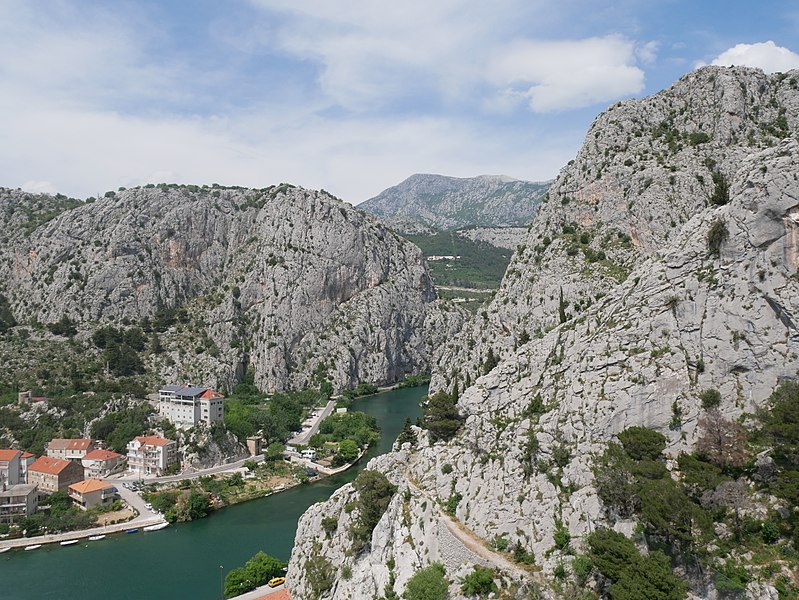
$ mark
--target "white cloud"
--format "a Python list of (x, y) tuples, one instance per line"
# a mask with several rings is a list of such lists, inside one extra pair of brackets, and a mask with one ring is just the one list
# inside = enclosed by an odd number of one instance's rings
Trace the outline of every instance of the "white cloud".
[(253, 0), (255, 5), (287, 15), (288, 20), (279, 30), (278, 37), (283, 51), (324, 65), (319, 80), (323, 90), (335, 103), (353, 110), (368, 110), (403, 97), (436, 91), (440, 96), (487, 109), (505, 111), (525, 97), (533, 111), (540, 112), (578, 108), (632, 94), (643, 90), (644, 74), (635, 62), (653, 62), (658, 47), (654, 41), (639, 45), (618, 35), (563, 41), (544, 41), (538, 37), (552, 34), (541, 29), (518, 35), (520, 14), (538, 13), (542, 22), (553, 8), (542, 1), (502, 0), (501, 4), (450, 0), (431, 3), (418, 0), (386, 3), (372, 0), (332, 0), (322, 3), (305, 0)]
[(794, 69), (799, 69), (799, 55), (784, 47), (778, 46), (772, 41), (762, 42), (763, 43), (745, 44), (739, 44), (725, 51), (712, 61), (711, 65), (726, 66), (746, 66), (759, 68), (767, 73), (782, 72)]
[(531, 109), (537, 112), (546, 112), (583, 107), (640, 92), (644, 86), (644, 72), (635, 65), (635, 44), (626, 39), (616, 35), (582, 40), (546, 42), (519, 40), (500, 50), (490, 69), (489, 76), (494, 83), (507, 86), (507, 90), (527, 99)]
[[(562, 44), (531, 41), (535, 31), (525, 29), (523, 38), (516, 18), (549, 5), (542, 0), (499, 0), (490, 4), (468, 1), (381, 3), (366, 1), (260, 0), (268, 26), (257, 19), (238, 45), (231, 44), (233, 58), (220, 59), (214, 70), (199, 61), (192, 64), (185, 48), (169, 46), (169, 27), (136, 12), (136, 3), (87, 10), (82, 3), (54, 2), (45, 10), (23, 0), (0, 0), (0, 42), (0, 114), (7, 115), (0, 130), (0, 185), (86, 197), (123, 186), (166, 181), (264, 186), (284, 181), (328, 191), (356, 203), (416, 172), (436, 172), (458, 176), (494, 172), (530, 179), (549, 179), (574, 153), (583, 135), (580, 127), (536, 127), (524, 104), (541, 111), (580, 105), (634, 92), (642, 75), (634, 63), (634, 43), (621, 38), (595, 38)], [(236, 61), (270, 61), (277, 53), (290, 65), (319, 74), (318, 87), (303, 80), (295, 89), (281, 80), (256, 81), (246, 102), (223, 102), (251, 81)], [(398, 97), (408, 102), (402, 111), (393, 110)], [(220, 26), (215, 41), (224, 40), (226, 30)], [(571, 71), (571, 76), (560, 75), (552, 65)], [(530, 61), (550, 66), (531, 69)], [(533, 23), (547, 23), (545, 14)]]

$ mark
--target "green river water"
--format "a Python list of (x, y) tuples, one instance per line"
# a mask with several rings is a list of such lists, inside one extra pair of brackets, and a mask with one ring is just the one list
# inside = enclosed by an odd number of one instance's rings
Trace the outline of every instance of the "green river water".
[(98, 542), (84, 543), (69, 547), (52, 546), (29, 552), (13, 551), (0, 556), (0, 600), (66, 599), (94, 600), (217, 599), (221, 597), (221, 581), (224, 573), (241, 565), (260, 549), (286, 561), (290, 554), (299, 517), (310, 505), (326, 499), (340, 486), (354, 479), (372, 457), (389, 451), (407, 416), (413, 421), (421, 414), (419, 402), (427, 390), (425, 386), (390, 391), (356, 401), (352, 408), (375, 416), (381, 429), (380, 440), (355, 467), (339, 475), (301, 486), (261, 499), (223, 509), (202, 520), (174, 526), (158, 532), (114, 535)]

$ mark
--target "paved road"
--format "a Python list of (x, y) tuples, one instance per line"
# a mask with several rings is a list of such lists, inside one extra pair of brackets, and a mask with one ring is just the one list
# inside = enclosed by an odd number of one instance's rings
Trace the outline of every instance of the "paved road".
[(133, 482), (140, 481), (146, 483), (165, 483), (197, 478), (202, 476), (227, 472), (242, 468), (245, 462), (252, 460), (256, 462), (262, 462), (264, 458), (262, 454), (257, 456), (249, 457), (230, 463), (188, 473), (160, 477), (150, 476), (146, 476), (140, 477), (138, 473), (128, 471), (118, 475), (113, 476), (108, 480), (113, 483), (124, 482)]
[(333, 411), (337, 402), (337, 399), (331, 398), (318, 417), (315, 418), (312, 424), (311, 428), (301, 433), (289, 441), (288, 444), (293, 445), (307, 445), (310, 438), (318, 432), (319, 426), (322, 420), (329, 416)]
[(275, 593), (283, 589), (286, 586), (282, 585), (272, 588), (265, 585), (244, 594), (232, 598), (229, 600), (256, 600)]

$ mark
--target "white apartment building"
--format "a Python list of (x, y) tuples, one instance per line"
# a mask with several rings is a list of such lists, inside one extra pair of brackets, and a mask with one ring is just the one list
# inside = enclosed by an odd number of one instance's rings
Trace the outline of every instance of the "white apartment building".
[(165, 385), (159, 392), (159, 413), (176, 426), (190, 427), (202, 422), (208, 424), (224, 421), (224, 396), (218, 392), (208, 388), (186, 385)]
[(143, 476), (148, 475), (160, 476), (172, 465), (177, 463), (177, 445), (175, 441), (155, 436), (138, 436), (128, 443), (127, 447), (128, 467), (133, 472)]

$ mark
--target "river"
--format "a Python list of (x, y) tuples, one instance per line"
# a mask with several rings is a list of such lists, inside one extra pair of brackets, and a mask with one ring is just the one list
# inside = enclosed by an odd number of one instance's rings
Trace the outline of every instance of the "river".
[(354, 479), (371, 458), (389, 451), (407, 416), (413, 421), (421, 414), (419, 402), (427, 390), (425, 386), (390, 391), (356, 401), (351, 408), (375, 416), (381, 429), (380, 439), (357, 465), (344, 473), (260, 499), (223, 509), (202, 520), (173, 526), (159, 532), (115, 535), (98, 542), (84, 543), (69, 547), (52, 546), (29, 552), (14, 551), (0, 556), (0, 600), (76, 599), (87, 600), (147, 600), (185, 598), (214, 600), (221, 597), (221, 583), (225, 573), (239, 566), (260, 550), (284, 560), (290, 556), (299, 517), (310, 505), (326, 499), (340, 486)]

